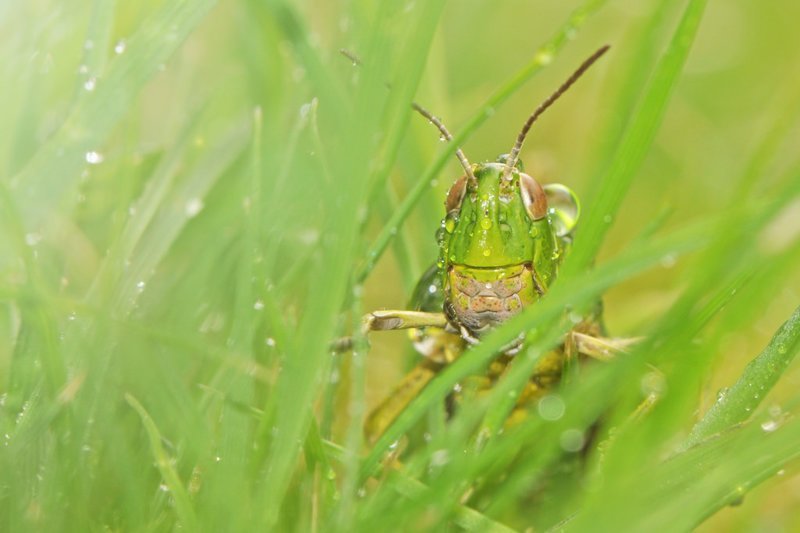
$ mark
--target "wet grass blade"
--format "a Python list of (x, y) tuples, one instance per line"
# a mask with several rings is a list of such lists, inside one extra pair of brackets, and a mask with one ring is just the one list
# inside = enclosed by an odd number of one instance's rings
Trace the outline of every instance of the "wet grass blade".
[[(199, 0), (195, 2), (168, 3), (151, 15), (128, 41), (125, 54), (118, 56), (92, 89), (92, 96), (81, 100), (55, 135), (42, 146), (34, 157), (12, 181), (20, 203), (20, 210), (29, 227), (38, 227), (50, 211), (57, 207), (66, 193), (77, 184), (88, 153), (99, 150), (113, 129), (130, 109), (134, 99), (145, 84), (152, 78), (215, 4), (216, 0)], [(62, 176), (59, 180), (52, 180), (53, 175)]]
[(749, 418), (778, 380), (792, 361), (800, 347), (800, 308), (797, 308), (790, 318), (780, 327), (764, 350), (747, 366), (738, 381), (725, 392), (704, 416), (702, 420), (694, 426), (685, 444), (688, 448), (715, 434), (724, 431)]
[(172, 458), (168, 456), (162, 444), (162, 437), (155, 423), (142, 405), (131, 394), (126, 394), (125, 399), (139, 415), (148, 436), (151, 450), (157, 467), (174, 500), (178, 517), (183, 526), (189, 530), (194, 531), (199, 531), (199, 523), (195, 514), (189, 495), (174, 466)]
[(574, 248), (564, 265), (561, 279), (569, 279), (589, 265), (599, 249), (627, 190), (649, 151), (662, 120), (670, 97), (681, 72), (698, 29), (707, 0), (690, 0), (686, 6), (679, 24), (675, 31), (652, 76), (644, 89), (644, 94), (617, 147), (611, 163), (599, 185), (600, 189), (596, 197), (589, 201), (590, 206), (576, 235)]

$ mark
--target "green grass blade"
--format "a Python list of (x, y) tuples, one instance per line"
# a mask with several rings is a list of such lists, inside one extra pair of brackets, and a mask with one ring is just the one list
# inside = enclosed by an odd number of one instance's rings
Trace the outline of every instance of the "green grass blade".
[(777, 331), (770, 342), (758, 356), (748, 364), (738, 381), (723, 394), (692, 430), (684, 446), (690, 447), (715, 434), (730, 428), (750, 417), (787, 368), (800, 348), (800, 307), (792, 315)]
[(565, 262), (562, 277), (568, 279), (588, 266), (598, 251), (627, 190), (649, 151), (662, 120), (669, 100), (690, 50), (706, 5), (706, 0), (690, 0), (666, 50), (644, 90), (644, 94), (620, 141), (609, 167), (600, 183), (601, 189), (593, 200), (589, 202), (590, 207), (582, 220), (576, 235), (574, 249)]
[(149, 438), (150, 446), (157, 467), (169, 489), (175, 501), (176, 512), (181, 523), (190, 531), (199, 531), (199, 524), (190, 497), (173, 464), (173, 460), (166, 452), (162, 444), (162, 438), (157, 426), (145, 409), (132, 395), (126, 394), (125, 399), (139, 415)]
[[(143, 86), (152, 78), (215, 4), (216, 0), (199, 0), (194, 2), (167, 3), (150, 17), (128, 41), (126, 53), (117, 57), (93, 89), (91, 97), (80, 101), (58, 132), (43, 145), (34, 157), (12, 181), (20, 202), (20, 210), (29, 227), (38, 227), (52, 209), (57, 207), (66, 193), (77, 184), (81, 169), (87, 162), (87, 153), (98, 151), (113, 129), (125, 115)], [(51, 179), (53, 175), (63, 176), (58, 180)]]

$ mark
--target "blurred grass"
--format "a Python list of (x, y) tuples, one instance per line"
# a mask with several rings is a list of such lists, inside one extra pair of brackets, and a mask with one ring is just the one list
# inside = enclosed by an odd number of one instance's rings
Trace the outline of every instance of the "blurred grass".
[[(50, 0), (0, 5), (3, 119), (0, 140), (0, 530), (296, 530), (435, 529), (448, 523), (467, 530), (544, 528), (646, 530), (793, 530), (800, 527), (796, 366), (800, 205), (798, 74), (792, 53), (800, 7), (786, 1), (757, 5), (745, 2), (594, 0), (557, 3), (222, 1), (59, 4)], [(441, 373), (371, 450), (361, 439), (362, 417), (400, 379), (405, 335), (374, 336), (371, 350), (332, 357), (327, 343), (348, 331), (364, 309), (405, 307), (410, 283), (433, 261), (443, 195), (459, 171), (451, 150), (408, 106), (415, 99), (442, 117), (473, 162), (507, 152), (525, 116), (589, 53), (606, 42), (613, 51), (536, 125), (522, 155), (528, 170), (545, 182), (560, 181), (578, 190), (587, 209), (563, 278), (546, 301), (501, 328)], [(540, 352), (558, 340), (565, 305), (577, 308), (604, 294), (607, 321), (614, 335), (648, 335), (645, 343), (613, 364), (592, 366), (553, 394), (564, 413), (555, 421), (532, 415), (520, 425), (475, 441), (475, 430), (496, 425)], [(499, 347), (525, 329), (531, 345), (496, 389), (443, 423), (440, 404), (455, 384), (483, 369)], [(403, 451), (403, 472), (380, 472), (383, 455), (420, 421), (431, 421), (425, 443)], [(570, 448), (592, 431), (597, 436), (581, 470)], [(630, 415), (648, 392), (661, 396), (648, 415), (632, 421)], [(357, 70), (338, 54), (340, 47), (355, 51), (366, 64)]]

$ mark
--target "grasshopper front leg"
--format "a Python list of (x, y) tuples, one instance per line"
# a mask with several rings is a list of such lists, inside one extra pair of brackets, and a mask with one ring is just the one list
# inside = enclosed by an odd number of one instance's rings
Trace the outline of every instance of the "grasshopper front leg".
[[(418, 311), (398, 310), (381, 310), (366, 314), (362, 319), (361, 333), (365, 335), (373, 331), (384, 331), (410, 329), (427, 327), (446, 328), (447, 320), (444, 314)], [(353, 337), (342, 337), (332, 343), (331, 348), (336, 352), (344, 352), (353, 348)]]
[[(458, 334), (446, 330), (448, 325), (447, 319), (443, 313), (402, 310), (381, 310), (366, 314), (362, 319), (362, 334), (366, 335), (373, 331), (381, 331), (411, 329), (421, 330), (426, 329), (426, 357), (410, 371), (385, 399), (369, 414), (365, 423), (365, 434), (369, 442), (374, 442), (406, 407), (433, 378), (443, 366), (454, 359), (463, 349), (463, 341)], [(333, 349), (338, 352), (350, 350), (353, 346), (353, 337), (345, 337), (333, 342)]]

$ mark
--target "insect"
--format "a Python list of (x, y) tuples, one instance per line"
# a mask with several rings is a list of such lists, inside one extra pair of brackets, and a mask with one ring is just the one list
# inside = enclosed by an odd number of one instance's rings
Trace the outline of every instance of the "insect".
[[(469, 345), (479, 343), (482, 336), (509, 318), (544, 298), (557, 278), (560, 265), (572, 242), (572, 235), (580, 215), (580, 205), (577, 197), (568, 187), (558, 184), (543, 185), (524, 171), (519, 155), (528, 132), (539, 116), (577, 81), (610, 47), (604, 46), (587, 58), (570, 77), (527, 118), (509, 154), (492, 161), (471, 165), (459, 147), (455, 152), (465, 174), (453, 183), (445, 199), (445, 215), (437, 234), (440, 257), (423, 275), (415, 288), (411, 310), (388, 310), (372, 312), (363, 318), (364, 333), (380, 330), (409, 329), (415, 348), (425, 357), (368, 417), (364, 428), (367, 438), (372, 441), (379, 437), (405, 407), (443, 367), (457, 358)], [(540, 360), (518, 402), (520, 409), (543, 395), (559, 381), (565, 364), (581, 356), (605, 359), (628, 344), (630, 340), (605, 338), (599, 301), (596, 308), (572, 328), (561, 345)], [(522, 347), (523, 334), (492, 363), (484, 379), (486, 388), (501, 375), (507, 364)], [(434, 124), (448, 141), (453, 138), (442, 122), (416, 103), (413, 108)]]

